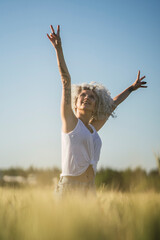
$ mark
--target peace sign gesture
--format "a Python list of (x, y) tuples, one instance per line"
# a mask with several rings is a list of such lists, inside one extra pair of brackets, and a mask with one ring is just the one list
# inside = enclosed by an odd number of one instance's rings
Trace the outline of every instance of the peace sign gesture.
[(47, 34), (47, 36), (51, 42), (55, 49), (56, 49), (61, 46), (60, 31), (60, 27), (58, 24), (57, 29), (57, 33), (56, 35), (54, 29), (52, 25), (50, 25), (51, 31), (50, 35)]
[(132, 89), (133, 91), (138, 89), (139, 88), (147, 88), (147, 86), (143, 86), (148, 82), (142, 81), (145, 77), (146, 76), (144, 76), (140, 78), (140, 71), (139, 69), (136, 81), (132, 84)]

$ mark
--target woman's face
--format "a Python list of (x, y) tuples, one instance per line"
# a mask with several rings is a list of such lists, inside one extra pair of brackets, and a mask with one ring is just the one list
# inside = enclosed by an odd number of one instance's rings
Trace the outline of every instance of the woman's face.
[(91, 113), (95, 112), (96, 108), (96, 104), (97, 98), (95, 94), (92, 90), (82, 90), (77, 99), (76, 106), (77, 109), (82, 110), (87, 110), (93, 112)]

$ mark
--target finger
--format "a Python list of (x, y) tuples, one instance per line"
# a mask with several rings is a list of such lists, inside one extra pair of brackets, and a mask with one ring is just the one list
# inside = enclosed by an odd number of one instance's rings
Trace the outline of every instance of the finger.
[(141, 84), (146, 84), (148, 82), (142, 81)]
[(52, 40), (48, 34), (47, 35), (47, 37), (50, 39), (48, 40)]
[(139, 69), (137, 76), (138, 81), (140, 76), (140, 71)]
[(144, 79), (146, 76), (142, 76), (144, 77), (140, 78), (140, 81)]
[(58, 25), (57, 28), (57, 36), (60, 36), (60, 25)]
[(53, 38), (55, 37), (55, 34), (54, 33), (50, 33), (50, 37)]
[(147, 88), (149, 86), (141, 86), (141, 88)]
[(55, 32), (52, 25), (50, 25), (51, 30), (54, 35)]

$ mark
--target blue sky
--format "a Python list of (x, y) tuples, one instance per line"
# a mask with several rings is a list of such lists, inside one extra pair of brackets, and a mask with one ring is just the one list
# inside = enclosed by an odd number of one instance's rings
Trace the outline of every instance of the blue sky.
[(154, 153), (160, 153), (160, 93), (159, 69), (160, 63), (160, 14), (160, 1), (106, 1), (72, 0), (66, 1), (62, 0), (58, 1), (8, 1), (0, 0), (0, 27), (1, 31), (0, 44), (1, 48), (0, 61), (1, 70), (0, 75), (0, 168), (6, 168), (12, 166), (28, 167), (32, 165), (38, 167), (61, 167), (61, 151), (60, 144), (61, 126), (60, 113), (61, 83), (57, 65), (55, 51), (46, 36), (50, 31), (50, 23), (55, 29), (59, 23), (61, 30), (61, 37), (65, 58), (73, 83), (96, 81), (105, 85), (114, 97), (134, 82), (139, 68), (142, 75), (146, 75), (148, 89), (141, 89), (131, 94), (126, 101), (119, 105), (116, 111), (117, 119), (110, 118), (104, 127), (99, 133), (103, 141), (101, 156), (98, 167), (110, 167), (118, 169), (133, 168), (140, 166), (147, 170), (155, 168), (156, 164)]

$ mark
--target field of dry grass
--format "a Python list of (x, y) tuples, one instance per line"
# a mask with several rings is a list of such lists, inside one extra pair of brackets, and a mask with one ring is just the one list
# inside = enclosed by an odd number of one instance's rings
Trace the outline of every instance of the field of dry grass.
[(66, 197), (65, 199), (58, 201), (57, 200), (54, 195), (52, 189), (48, 188), (21, 189), (5, 188), (0, 188), (0, 240), (49, 240), (53, 239), (57, 240), (61, 239), (70, 240), (74, 239), (79, 240), (91, 239), (94, 240), (109, 239), (130, 240), (134, 239), (139, 240), (159, 239), (160, 233), (160, 194), (154, 192), (134, 193), (124, 193), (113, 191), (98, 190), (96, 198), (92, 196), (84, 197), (78, 194)]

